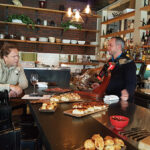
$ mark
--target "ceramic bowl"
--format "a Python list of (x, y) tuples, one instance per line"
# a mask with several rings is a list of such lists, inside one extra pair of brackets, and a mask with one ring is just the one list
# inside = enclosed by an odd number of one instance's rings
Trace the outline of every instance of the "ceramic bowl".
[(35, 37), (30, 37), (29, 40), (32, 41), (37, 41), (37, 38)]
[(62, 43), (69, 44), (70, 42), (70, 40), (68, 39), (64, 39), (63, 38)]
[(116, 115), (112, 115), (114, 116), (110, 116), (110, 121), (112, 125), (113, 125), (115, 129), (120, 130), (127, 126), (129, 122), (129, 118), (124, 116)]
[(39, 41), (42, 42), (48, 42), (48, 38), (46, 37), (39, 37)]
[(71, 44), (77, 44), (78, 41), (76, 40), (71, 40)]
[(78, 41), (78, 44), (83, 45), (85, 44), (85, 41)]

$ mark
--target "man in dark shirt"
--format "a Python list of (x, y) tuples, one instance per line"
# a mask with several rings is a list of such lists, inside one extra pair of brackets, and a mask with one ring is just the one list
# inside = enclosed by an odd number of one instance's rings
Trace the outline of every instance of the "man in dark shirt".
[(125, 44), (122, 38), (118, 37), (114, 37), (110, 39), (108, 43), (108, 50), (109, 54), (113, 57), (108, 61), (113, 62), (117, 63), (116, 64), (116, 65), (113, 71), (112, 69), (111, 76), (111, 78), (108, 86), (106, 92), (106, 94), (110, 94), (117, 95), (123, 100), (125, 101), (129, 99), (129, 97), (131, 102), (134, 94), (134, 91), (136, 87), (136, 67), (134, 61), (127, 57), (123, 52), (124, 46)]

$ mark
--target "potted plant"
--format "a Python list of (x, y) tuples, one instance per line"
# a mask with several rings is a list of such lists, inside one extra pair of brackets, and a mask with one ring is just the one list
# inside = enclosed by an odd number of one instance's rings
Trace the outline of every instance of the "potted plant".
[(32, 19), (29, 17), (25, 15), (21, 15), (13, 14), (15, 15), (10, 15), (7, 19), (7, 20), (5, 21), (10, 22), (23, 23), (27, 25), (28, 28), (30, 24), (31, 26), (32, 24), (32, 29), (36, 28), (35, 27), (35, 25)]
[(79, 29), (81, 30), (82, 28), (81, 24), (76, 24), (72, 22), (68, 21), (64, 22), (62, 22), (61, 25), (62, 28), (63, 26), (64, 30), (65, 31), (66, 31), (70, 28)]

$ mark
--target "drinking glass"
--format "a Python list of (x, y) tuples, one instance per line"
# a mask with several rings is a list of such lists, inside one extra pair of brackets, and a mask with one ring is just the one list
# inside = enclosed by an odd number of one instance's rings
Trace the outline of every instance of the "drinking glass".
[(32, 95), (36, 95), (35, 88), (36, 83), (38, 82), (38, 74), (31, 74), (30, 80), (32, 85), (34, 86), (34, 89)]

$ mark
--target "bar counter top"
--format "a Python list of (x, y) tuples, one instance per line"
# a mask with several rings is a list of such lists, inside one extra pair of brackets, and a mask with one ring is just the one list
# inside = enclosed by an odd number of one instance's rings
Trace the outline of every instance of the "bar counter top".
[[(150, 110), (140, 106), (134, 105), (136, 104), (126, 103), (122, 103), (120, 102), (115, 104), (111, 104), (108, 109), (107, 111), (104, 111), (96, 113), (95, 114), (79, 118), (69, 116), (62, 113), (66, 110), (71, 109), (72, 105), (71, 103), (67, 103), (59, 104), (55, 112), (51, 113), (45, 113), (39, 112), (39, 108), (42, 104), (33, 104), (28, 101), (29, 106), (32, 113), (34, 117), (40, 132), (41, 133), (43, 142), (46, 148), (46, 150), (74, 150), (79, 148), (84, 145), (83, 144), (86, 139), (91, 138), (91, 136), (98, 133), (103, 137), (107, 136), (108, 135), (114, 137), (118, 137), (123, 139), (127, 147), (126, 150), (136, 150), (137, 148), (138, 142), (131, 137), (127, 137), (127, 135), (121, 134), (126, 131), (137, 130), (141, 130), (145, 129), (148, 132), (150, 132), (150, 125), (149, 127), (150, 119)], [(118, 131), (110, 124), (110, 122), (109, 117), (112, 115), (121, 115), (129, 117), (130, 120), (128, 126), (123, 129), (124, 130)]]

